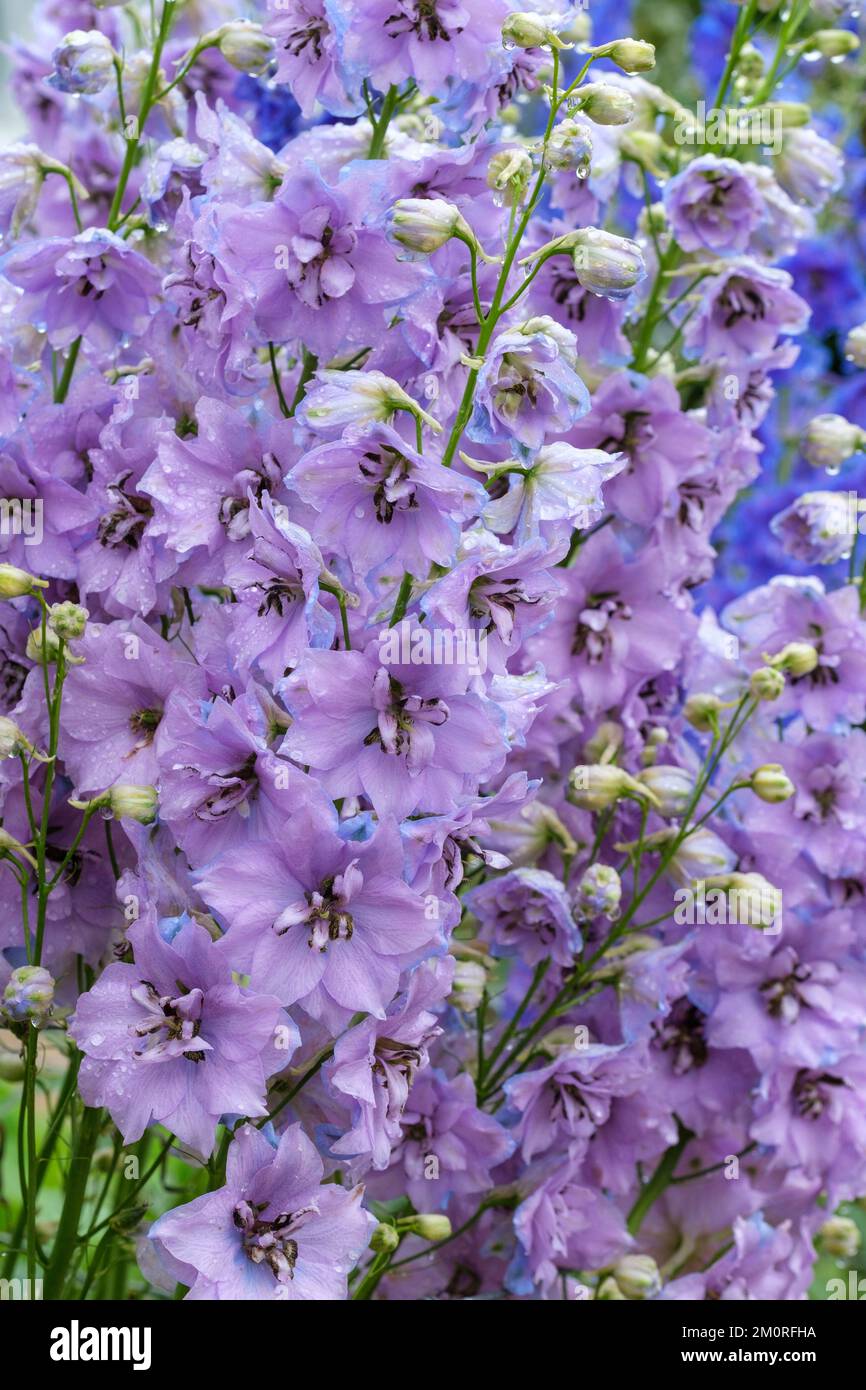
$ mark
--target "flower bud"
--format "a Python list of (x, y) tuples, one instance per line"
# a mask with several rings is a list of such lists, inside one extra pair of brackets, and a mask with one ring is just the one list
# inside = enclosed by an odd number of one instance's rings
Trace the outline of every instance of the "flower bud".
[(47, 581), (40, 580), (28, 572), (9, 564), (0, 563), (0, 599), (8, 599), (28, 595), (33, 592), (34, 587), (47, 587)]
[(830, 473), (837, 473), (844, 462), (866, 446), (866, 433), (841, 415), (829, 413), (816, 416), (807, 425), (802, 453), (813, 467), (826, 469)]
[(646, 270), (641, 250), (636, 242), (598, 228), (591, 227), (579, 230), (574, 236), (572, 255), (576, 276), (582, 287), (598, 295), (614, 301), (624, 299), (645, 276)]
[[(716, 833), (703, 826), (689, 835), (678, 847), (668, 864), (668, 872), (674, 880), (687, 886), (698, 880), (703, 880), (712, 874), (731, 873), (738, 857)], [(676, 833), (672, 830), (666, 833), (671, 838)]]
[(581, 108), (588, 118), (597, 124), (605, 126), (615, 126), (629, 124), (636, 115), (636, 104), (631, 94), (619, 87), (601, 82), (587, 84), (580, 88), (577, 94)]
[(794, 795), (795, 787), (780, 764), (763, 764), (753, 772), (750, 779), (750, 787), (761, 800), (770, 804), (784, 802)]
[(502, 27), (502, 37), (504, 42), (520, 48), (534, 48), (550, 46), (560, 49), (566, 47), (555, 32), (546, 23), (543, 15), (530, 12), (513, 12), (506, 17)]
[(800, 642), (787, 643), (781, 651), (774, 656), (769, 656), (764, 652), (764, 657), (772, 667), (789, 674), (795, 678), (805, 676), (815, 670), (819, 659), (817, 650), (811, 644)]
[(520, 195), (532, 174), (532, 161), (528, 153), (521, 147), (499, 151), (491, 157), (487, 169), (487, 184), (492, 189), (503, 194), (506, 204), (510, 206)]
[(3, 994), (2, 1009), (8, 1018), (17, 1023), (30, 1021), (39, 1026), (47, 1021), (53, 1009), (54, 993), (54, 981), (50, 973), (41, 966), (21, 966), (12, 972)]
[(5, 146), (0, 152), (0, 233), (4, 234), (8, 231), (15, 237), (34, 211), (45, 175), (42, 153), (35, 144), (16, 143)]
[(545, 161), (549, 168), (559, 170), (574, 169), (580, 177), (586, 177), (589, 171), (592, 157), (592, 139), (589, 127), (569, 118), (562, 121), (556, 126), (547, 144), (545, 152)]
[(89, 615), (88, 610), (77, 604), (70, 602), (52, 604), (49, 611), (48, 622), (51, 629), (63, 640), (68, 641), (83, 636)]
[(319, 431), (342, 430), (349, 426), (357, 426), (379, 421), (390, 422), (398, 411), (404, 410), (421, 419), (436, 432), (441, 431), (441, 425), (425, 412), (396, 381), (377, 370), (340, 370), (320, 369), (298, 409), (298, 418), (311, 429)]
[(607, 57), (624, 72), (632, 74), (650, 71), (655, 65), (655, 48), (651, 43), (629, 37), (591, 48), (588, 51), (598, 57)]
[[(772, 118), (780, 122), (783, 129), (795, 129), (807, 125), (811, 119), (812, 113), (810, 106), (803, 102), (779, 101), (771, 104), (764, 108), (759, 108), (762, 112), (765, 108)], [(753, 112), (756, 108), (750, 108)]]
[(32, 745), (18, 726), (14, 721), (5, 716), (0, 716), (0, 759), (15, 756), (20, 752), (32, 752)]
[(638, 781), (650, 789), (656, 798), (660, 813), (668, 818), (683, 815), (694, 793), (694, 782), (691, 774), (674, 765), (658, 764), (646, 768), (638, 774)]
[(451, 1222), (447, 1216), (438, 1214), (420, 1214), (406, 1219), (406, 1229), (411, 1232), (431, 1242), (438, 1242), (449, 1238), (452, 1233)]
[(785, 675), (782, 671), (769, 666), (762, 666), (752, 673), (749, 684), (752, 695), (761, 700), (768, 701), (774, 701), (783, 693), (785, 686)]
[(748, 873), (731, 872), (718, 875), (711, 875), (701, 880), (705, 894), (719, 889), (725, 893), (727, 908), (727, 921), (762, 929), (775, 927), (777, 931), (781, 929), (782, 893), (761, 874), (753, 872)]
[(158, 801), (156, 789), (152, 786), (140, 786), (129, 784), (118, 784), (109, 789), (107, 805), (116, 818), (133, 820), (143, 824), (150, 824), (156, 819)]
[(481, 962), (469, 960), (458, 960), (455, 968), (452, 987), (449, 997), (449, 1002), (462, 1012), (474, 1012), (480, 1006), (487, 983), (487, 973)]
[(378, 1224), (374, 1230), (370, 1240), (370, 1248), (377, 1253), (393, 1253), (400, 1245), (400, 1235), (393, 1225), (383, 1222)]
[(651, 1256), (638, 1254), (627, 1254), (618, 1261), (613, 1270), (613, 1277), (625, 1298), (629, 1300), (643, 1300), (652, 1298), (661, 1291), (661, 1278), (657, 1264)]
[(683, 717), (694, 729), (704, 732), (713, 730), (717, 727), (719, 714), (725, 707), (724, 702), (714, 694), (707, 692), (700, 692), (688, 697), (683, 707)]
[(474, 242), (474, 236), (457, 206), (443, 199), (433, 198), (409, 198), (397, 200), (389, 211), (387, 222), (387, 233), (389, 239), (403, 247), (414, 256), (425, 256), (441, 248), (455, 235), (461, 235)]
[(835, 1216), (823, 1223), (818, 1232), (818, 1241), (825, 1253), (839, 1259), (853, 1259), (859, 1253), (861, 1242), (859, 1227), (850, 1217)]
[(66, 34), (54, 51), (52, 57), (54, 71), (47, 81), (61, 92), (91, 95), (101, 92), (113, 78), (115, 54), (109, 39), (98, 30), (85, 31), (75, 30)]
[(780, 541), (786, 553), (808, 564), (833, 564), (850, 553), (857, 528), (858, 516), (856, 499), (852, 513), (849, 494), (845, 492), (816, 491), (801, 495), (790, 505), (771, 519), (770, 530)]
[(28, 658), (40, 665), (49, 665), (57, 661), (62, 645), (61, 639), (49, 626), (45, 631), (45, 642), (43, 648), (43, 631), (41, 626), (31, 630), (26, 643), (25, 653)]
[(845, 57), (860, 48), (860, 42), (856, 34), (848, 30), (836, 29), (826, 29), (817, 31), (808, 36), (806, 42), (806, 52), (810, 54), (818, 54), (829, 59)]
[(850, 330), (846, 338), (845, 351), (846, 358), (860, 368), (866, 367), (866, 322)]
[(578, 884), (575, 895), (575, 907), (581, 915), (587, 918), (602, 915), (612, 920), (617, 916), (622, 894), (622, 886), (619, 874), (613, 867), (597, 863), (589, 866), (583, 874)]
[(573, 769), (569, 777), (569, 800), (581, 809), (594, 812), (606, 809), (625, 796), (656, 804), (656, 799), (652, 791), (622, 769), (610, 764), (579, 765)]
[(259, 77), (267, 71), (275, 55), (276, 48), (274, 39), (263, 31), (261, 24), (245, 19), (238, 19), (226, 23), (219, 28), (218, 47), (224, 58), (238, 71)]

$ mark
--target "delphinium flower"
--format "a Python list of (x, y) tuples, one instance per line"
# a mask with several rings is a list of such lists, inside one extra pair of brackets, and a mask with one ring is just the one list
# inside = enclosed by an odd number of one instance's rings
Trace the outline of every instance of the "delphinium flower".
[(79, 1081), (87, 1104), (107, 1106), (127, 1143), (133, 1142), (157, 1119), (205, 1156), (210, 1153), (221, 1114), (265, 1115), (265, 1078), (288, 1063), (298, 1040), (297, 1030), (273, 995), (242, 990), (233, 981), (230, 967), (204, 927), (189, 919), (166, 941), (154, 919), (144, 919), (130, 928), (129, 939), (136, 960), (109, 964), (91, 990), (80, 997), (70, 1031), (85, 1055)]
[[(362, 1188), (351, 1191), (320, 1182), (325, 1171), (313, 1145), (298, 1123), (285, 1130), (276, 1149), (254, 1126), (241, 1126), (230, 1149), (225, 1186), (167, 1213), (151, 1228), (150, 1237), (173, 1276), (189, 1286), (188, 1298), (226, 1300), (338, 1300), (346, 1296), (347, 1274), (367, 1243), (375, 1218), (361, 1206)], [(211, 1232), (209, 1241), (201, 1243), (202, 1228)]]
[(267, 982), (285, 1004), (299, 1002), (313, 1018), (324, 1016), (328, 1022), (346, 1020), (359, 1009), (381, 1018), (398, 985), (401, 969), (436, 948), (440, 935), (437, 916), (425, 911), (425, 901), (403, 881), (401, 846), (395, 824), (383, 823), (372, 838), (362, 843), (341, 839), (325, 806), (313, 804), (296, 812), (286, 826), (289, 837), (275, 856), (268, 843), (252, 843), (244, 851), (228, 851), (213, 868), (202, 872), (199, 887), (203, 896), (229, 927), (224, 944), (227, 957), (260, 985)]

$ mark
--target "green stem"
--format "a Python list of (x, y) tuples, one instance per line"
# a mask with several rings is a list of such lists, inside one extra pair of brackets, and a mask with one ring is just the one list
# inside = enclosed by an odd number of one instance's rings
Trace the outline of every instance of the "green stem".
[(66, 401), (82, 344), (82, 338), (78, 337), (72, 344), (66, 359), (63, 372), (54, 394), (54, 404), (61, 404)]
[(392, 84), (384, 99), (378, 119), (373, 122), (373, 134), (367, 156), (368, 160), (380, 159), (384, 153), (387, 130), (398, 103), (399, 93), (397, 86)]
[(288, 416), (293, 417), (305, 394), (307, 385), (317, 370), (318, 364), (318, 358), (304, 347), (302, 353), (302, 369), (291, 404), (288, 411)]
[(692, 1132), (687, 1129), (678, 1120), (679, 1136), (678, 1141), (665, 1152), (650, 1179), (643, 1187), (627, 1218), (627, 1226), (629, 1233), (633, 1236), (637, 1234), (645, 1216), (653, 1204), (670, 1184), (677, 1164), (686, 1146), (694, 1136)]
[(27, 1222), (27, 1276), (32, 1282), (36, 1276), (36, 1238), (37, 1210), (36, 1177), (37, 1163), (35, 1119), (35, 1084), (38, 1053), (38, 1032), (31, 1023), (26, 1037), (24, 1107), (26, 1120), (27, 1181), (26, 1200)]
[(284, 394), (281, 381), (277, 362), (276, 349), (273, 342), (268, 342), (268, 349), (272, 376), (281, 412), (285, 418), (289, 418), (292, 412)]
[(45, 1296), (49, 1301), (59, 1299), (63, 1293), (69, 1266), (76, 1249), (79, 1219), (85, 1199), (90, 1166), (103, 1121), (103, 1110), (87, 1107), (84, 1113), (77, 1139), (76, 1149), (70, 1155), (64, 1204), (45, 1281)]
[(407, 610), (412, 590), (413, 582), (412, 576), (408, 573), (404, 573), (393, 612), (388, 627), (395, 627), (403, 618)]

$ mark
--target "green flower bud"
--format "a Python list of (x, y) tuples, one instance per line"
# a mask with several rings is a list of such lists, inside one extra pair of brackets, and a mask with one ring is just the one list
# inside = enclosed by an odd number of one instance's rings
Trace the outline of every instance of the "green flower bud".
[(480, 1006), (487, 981), (487, 973), (481, 962), (469, 960), (459, 960), (456, 964), (449, 1001), (462, 1012), (473, 1012)]
[(633, 74), (649, 71), (655, 66), (655, 48), (651, 43), (631, 38), (625, 38), (591, 48), (588, 51), (598, 57), (607, 57), (624, 72)]
[(14, 1022), (32, 1022), (38, 1026), (47, 1022), (53, 1009), (54, 995), (54, 979), (44, 967), (27, 965), (18, 968), (12, 972), (3, 994), (2, 1009), (6, 1016)]
[(772, 667), (789, 674), (796, 678), (804, 676), (815, 670), (819, 660), (817, 650), (811, 644), (800, 642), (787, 643), (781, 651), (774, 656), (769, 656), (764, 652), (764, 657)]
[(535, 48), (548, 46), (560, 49), (568, 47), (547, 24), (543, 15), (530, 12), (513, 12), (506, 17), (502, 27), (502, 37), (504, 42), (520, 48)]
[(428, 255), (444, 246), (453, 236), (460, 235), (475, 244), (474, 234), (458, 208), (453, 204), (438, 198), (408, 198), (396, 200), (388, 216), (388, 237), (417, 257)]
[(488, 164), (487, 171), (487, 184), (492, 190), (503, 194), (505, 203), (510, 206), (519, 197), (532, 174), (532, 161), (527, 151), (521, 148), (500, 151), (493, 155)]
[(599, 811), (611, 806), (621, 798), (630, 797), (657, 805), (657, 799), (651, 789), (644, 785), (621, 768), (610, 764), (581, 765), (573, 769), (569, 777), (569, 798), (573, 804), (584, 810)]
[(850, 330), (846, 338), (845, 351), (846, 358), (860, 368), (866, 367), (866, 322)]
[(28, 658), (40, 665), (56, 663), (63, 641), (51, 627), (45, 629), (45, 641), (43, 647), (43, 631), (41, 626), (31, 630), (26, 643), (25, 653)]
[(377, 1225), (373, 1232), (370, 1242), (370, 1248), (377, 1253), (393, 1253), (400, 1245), (400, 1235), (393, 1225), (383, 1222)]
[(5, 716), (0, 716), (0, 759), (15, 756), (20, 752), (31, 752), (33, 746), (15, 722)]
[(261, 25), (245, 18), (226, 22), (218, 31), (218, 47), (223, 56), (231, 66), (244, 73), (259, 76), (266, 72), (275, 56), (276, 49), (275, 40), (265, 33)]
[(438, 1242), (449, 1238), (452, 1233), (451, 1222), (447, 1216), (438, 1214), (420, 1214), (406, 1219), (406, 1229), (431, 1242)]
[(649, 788), (656, 798), (660, 813), (667, 817), (681, 816), (686, 810), (694, 791), (694, 779), (690, 773), (674, 765), (658, 764), (645, 768), (638, 776), (638, 782)]
[(661, 1291), (661, 1278), (657, 1264), (650, 1255), (628, 1254), (618, 1261), (613, 1270), (613, 1277), (625, 1298), (629, 1300), (645, 1300), (653, 1297)]
[(47, 581), (40, 580), (28, 572), (9, 564), (0, 563), (0, 599), (8, 599), (28, 595), (32, 593), (35, 587), (48, 588)]
[(120, 784), (111, 788), (107, 793), (109, 809), (116, 818), (133, 820), (143, 824), (151, 824), (156, 818), (158, 802), (156, 789), (151, 786), (143, 786)]
[(787, 801), (795, 792), (795, 787), (780, 764), (764, 764), (753, 772), (750, 781), (751, 788), (762, 801), (772, 804)]
[(631, 94), (619, 87), (600, 82), (587, 84), (580, 88), (577, 93), (581, 108), (590, 120), (600, 125), (609, 126), (618, 126), (630, 123), (636, 115), (636, 104)]
[(750, 678), (749, 686), (752, 695), (761, 700), (768, 701), (774, 701), (781, 695), (785, 687), (785, 676), (783, 671), (769, 666), (764, 666), (755, 670)]
[(818, 1231), (818, 1241), (824, 1252), (839, 1259), (853, 1259), (859, 1253), (861, 1242), (860, 1230), (855, 1222), (850, 1218), (836, 1215), (824, 1223)]
[(866, 433), (841, 415), (829, 413), (816, 416), (807, 425), (802, 453), (813, 467), (826, 469), (831, 474), (838, 473), (843, 463), (866, 447)]
[(860, 42), (856, 34), (850, 31), (839, 29), (827, 29), (816, 31), (805, 40), (805, 52), (815, 54), (832, 59), (848, 56), (860, 47)]
[(88, 610), (77, 604), (70, 602), (52, 604), (49, 612), (48, 621), (49, 625), (59, 637), (67, 641), (83, 636), (89, 615)]
[(686, 721), (694, 728), (703, 732), (712, 730), (717, 725), (719, 713), (725, 708), (724, 702), (714, 694), (706, 692), (701, 692), (688, 697), (684, 705), (682, 713)]

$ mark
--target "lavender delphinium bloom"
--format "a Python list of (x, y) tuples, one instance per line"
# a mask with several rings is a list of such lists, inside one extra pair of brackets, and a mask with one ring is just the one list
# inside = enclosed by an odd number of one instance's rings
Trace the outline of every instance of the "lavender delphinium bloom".
[(549, 432), (565, 433), (589, 408), (588, 390), (576, 370), (577, 343), (573, 334), (543, 315), (497, 336), (480, 372), (473, 414), (467, 430), (470, 438), (486, 443), (511, 437), (527, 448), (539, 448)]
[[(464, 664), (413, 664), (410, 653), (415, 636), (387, 630), (369, 652), (310, 652), (285, 686), (285, 697), (294, 718), (283, 749), (295, 762), (313, 768), (331, 796), (366, 794), (379, 814), (405, 816), (417, 809), (436, 812), (454, 809), (464, 793), (500, 768), (506, 754), (500, 714), (492, 702), (468, 689), (469, 673)], [(399, 645), (396, 660), (390, 661), (388, 645), (393, 638)], [(399, 646), (410, 648), (407, 661)], [(418, 642), (430, 637), (422, 632)]]
[(347, 90), (347, 78), (343, 66), (341, 44), (334, 25), (327, 0), (269, 0), (269, 15), (264, 28), (276, 41), (277, 79), (288, 84), (304, 115), (312, 116), (317, 102), (334, 115), (354, 115), (359, 107), (357, 96), (353, 99)]
[(392, 1151), (392, 1167), (388, 1176), (393, 1179), (399, 1174), (417, 1210), (428, 1211), (445, 1207), (451, 1194), (462, 1196), (480, 1193), (491, 1186), (490, 1170), (506, 1160), (513, 1151), (514, 1141), (496, 1119), (477, 1109), (474, 1085), (465, 1072), (450, 1080), (441, 1070), (428, 1068), (415, 1081), (403, 1114), (401, 1139)]
[(158, 274), (149, 261), (120, 237), (105, 229), (91, 228), (72, 238), (52, 238), (25, 245), (8, 257), (1, 268), (5, 277), (25, 291), (15, 314), (19, 322), (43, 324), (53, 347), (66, 349), (81, 335), (99, 351), (110, 351), (125, 336), (139, 336), (148, 326), (159, 284)]
[(387, 1168), (393, 1145), (400, 1140), (402, 1116), (417, 1074), (429, 1064), (428, 1044), (443, 1032), (430, 1008), (440, 1003), (449, 989), (455, 968), (449, 957), (441, 961), (420, 965), (411, 975), (405, 995), (398, 996), (389, 1007), (385, 1020), (370, 1018), (348, 1030), (335, 1046), (333, 1059), (324, 1070), (329, 1086), (353, 1103), (353, 1125), (332, 1147), (333, 1154), (368, 1158), (374, 1170)]
[(517, 954), (531, 966), (548, 958), (561, 968), (570, 966), (580, 946), (580, 936), (566, 890), (553, 875), (543, 870), (518, 868), (471, 891), (467, 896), (467, 903), (480, 923), (483, 936), (489, 940), (494, 953)]
[(267, 678), (274, 682), (298, 661), (308, 645), (329, 647), (336, 624), (319, 601), (319, 580), (323, 567), (322, 556), (307, 531), (286, 519), (285, 508), (275, 507), (268, 493), (263, 493), (261, 502), (250, 501), (248, 515), (250, 548), (244, 557), (226, 566), (226, 580), (237, 596), (230, 646), (235, 661), (242, 667), (256, 661)]
[(806, 328), (809, 317), (809, 307), (793, 290), (791, 276), (786, 272), (742, 257), (719, 275), (710, 277), (700, 288), (700, 303), (698, 311), (685, 327), (685, 343), (707, 360), (725, 356), (732, 360), (770, 352), (782, 334), (798, 334)]
[(164, 1214), (147, 1233), (169, 1265), (172, 1275), (189, 1286), (188, 1298), (214, 1300), (341, 1300), (347, 1297), (347, 1274), (368, 1242), (375, 1218), (361, 1206), (362, 1188), (347, 1191), (332, 1184), (322, 1184), (323, 1164), (298, 1123), (285, 1130), (276, 1149), (254, 1126), (241, 1126), (229, 1151), (225, 1186)]
[(229, 851), (215, 866), (200, 873), (199, 889), (206, 901), (224, 918), (229, 929), (222, 947), (230, 960), (245, 971), (257, 985), (272, 988), (286, 1005), (299, 1001), (308, 1014), (339, 1026), (358, 1009), (384, 1019), (385, 1007), (396, 991), (401, 969), (434, 950), (441, 934), (436, 914), (425, 910), (424, 900), (403, 881), (403, 851), (394, 822), (384, 822), (373, 837), (362, 844), (340, 838), (327, 807), (312, 802), (294, 813), (277, 845), (254, 841), (242, 850)]
[(355, 72), (371, 79), (376, 87), (385, 91), (392, 82), (398, 84), (413, 77), (422, 93), (439, 95), (450, 79), (484, 86), (489, 80), (491, 59), (501, 44), (502, 24), (509, 10), (504, 0), (331, 0), (341, 30), (345, 33), (345, 59)]
[(137, 1141), (149, 1125), (159, 1122), (205, 1156), (211, 1153), (218, 1121), (223, 1114), (266, 1115), (265, 1078), (286, 1066), (299, 1041), (297, 1030), (273, 995), (243, 990), (234, 982), (229, 964), (203, 927), (187, 918), (170, 940), (164, 940), (154, 920), (143, 919), (130, 928), (129, 939), (135, 954), (135, 963), (115, 962), (108, 966), (90, 991), (80, 996), (70, 1031), (84, 1054), (79, 1080), (86, 1103), (107, 1106), (128, 1144)]
[(271, 204), (257, 203), (244, 210), (228, 208), (219, 228), (218, 258), (229, 274), (249, 283), (253, 292), (255, 322), (266, 341), (296, 336), (325, 359), (350, 343), (362, 345), (376, 338), (386, 321), (386, 309), (420, 286), (421, 269), (399, 261), (382, 233), (368, 224), (375, 193), (364, 170), (352, 171), (334, 188), (312, 169), (304, 169), (292, 180), (290, 192), (282, 187)]
[(478, 484), (417, 453), (387, 424), (375, 424), (360, 432), (347, 432), (341, 440), (316, 446), (297, 463), (287, 477), (287, 485), (319, 513), (314, 535), (321, 545), (348, 555), (361, 578), (377, 567), (398, 557), (403, 568), (420, 579), (426, 576), (432, 564), (447, 566), (453, 554), (460, 522), (477, 514), (484, 502), (484, 492)]
[(751, 236), (763, 217), (763, 201), (748, 173), (748, 167), (732, 159), (719, 159), (712, 155), (704, 155), (693, 162), (665, 186), (664, 202), (675, 239), (684, 251), (706, 250), (717, 253), (746, 251)]

